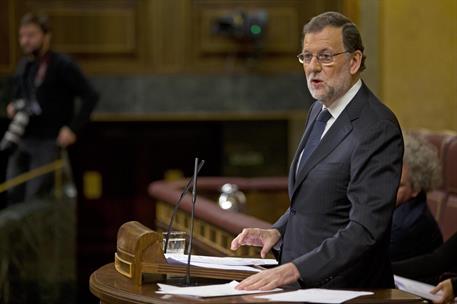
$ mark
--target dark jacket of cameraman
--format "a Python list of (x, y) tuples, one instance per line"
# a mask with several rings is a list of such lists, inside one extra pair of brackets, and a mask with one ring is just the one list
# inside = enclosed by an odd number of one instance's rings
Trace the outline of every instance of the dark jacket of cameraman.
[[(98, 100), (98, 95), (79, 68), (68, 56), (50, 51), (47, 54), (38, 60), (23, 59), (19, 64), (14, 79), (13, 98), (16, 100), (21, 99), (25, 99), (30, 115), (30, 120), (25, 130), (23, 138), (38, 138), (49, 139), (56, 138), (62, 126), (68, 126), (73, 132), (77, 133), (80, 129), (88, 120)], [(80, 97), (81, 103), (79, 110), (75, 113), (75, 98)]]

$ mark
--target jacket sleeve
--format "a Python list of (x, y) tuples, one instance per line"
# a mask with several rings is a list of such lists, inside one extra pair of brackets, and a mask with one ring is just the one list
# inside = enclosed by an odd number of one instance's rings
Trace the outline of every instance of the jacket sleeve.
[(290, 208), (288, 208), (285, 212), (272, 226), (272, 228), (277, 229), (280, 233), (282, 237), (284, 235), (288, 219), (290, 210)]
[(75, 113), (74, 117), (69, 126), (74, 132), (78, 132), (84, 124), (88, 122), (91, 114), (95, 107), (97, 103), (99, 98), (98, 94), (93, 87), (89, 81), (84, 75), (76, 63), (75, 63), (69, 59), (64, 62), (63, 67), (64, 72), (63, 74), (64, 80), (66, 84), (71, 91), (73, 95), (80, 98), (81, 102), (79, 109), (79, 111)]
[(457, 255), (457, 233), (454, 233), (444, 244), (431, 253), (396, 262), (392, 264), (394, 273), (398, 275), (418, 280), (429, 277), (435, 277), (437, 278), (442, 274), (446, 272), (457, 272), (457, 264), (455, 258)]

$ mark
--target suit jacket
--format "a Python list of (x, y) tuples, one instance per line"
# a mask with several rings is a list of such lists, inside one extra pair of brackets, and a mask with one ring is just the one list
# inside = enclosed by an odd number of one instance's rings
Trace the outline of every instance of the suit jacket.
[(364, 84), (324, 136), (319, 145), (306, 161), (301, 171), (295, 176), (298, 157), (309, 135), (311, 127), (322, 106), (319, 101), (312, 104), (308, 116), (305, 131), (296, 153), (289, 172), (289, 186), (290, 207), (273, 226), (280, 231), (282, 238), (280, 257), (281, 264), (293, 261), (300, 273), (300, 284), (304, 287), (351, 288), (386, 288), (393, 287), (393, 279), (389, 255), (390, 225), (400, 179), (403, 154), (403, 141), (400, 127), (393, 113), (375, 97), (373, 93)]
[(399, 205), (394, 211), (391, 231), (390, 248), (390, 258), (392, 262), (402, 260), (432, 252), (440, 246), (443, 242), (441, 231), (437, 222), (429, 210), (426, 199), (426, 193), (422, 190), (417, 196)]

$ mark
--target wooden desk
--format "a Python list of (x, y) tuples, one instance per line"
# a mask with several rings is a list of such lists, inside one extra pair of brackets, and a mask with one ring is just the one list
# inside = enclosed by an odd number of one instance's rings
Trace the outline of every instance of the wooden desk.
[[(118, 304), (133, 303), (137, 304), (150, 303), (171, 303), (175, 304), (182, 303), (265, 303), (269, 301), (261, 299), (256, 299), (254, 295), (224, 297), (210, 298), (206, 299), (156, 294), (157, 285), (153, 283), (136, 286), (128, 279), (115, 271), (113, 263), (110, 263), (93, 272), (90, 278), (90, 289), (93, 294), (99, 298), (101, 303), (106, 304)], [(376, 290), (374, 295), (361, 297), (346, 303), (424, 303), (420, 298), (396, 289)]]

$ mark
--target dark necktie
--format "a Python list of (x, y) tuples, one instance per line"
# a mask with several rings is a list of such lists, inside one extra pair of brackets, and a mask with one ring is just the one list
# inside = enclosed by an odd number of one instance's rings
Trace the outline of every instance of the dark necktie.
[(300, 158), (299, 167), (296, 172), (296, 176), (302, 169), (307, 160), (319, 144), (327, 122), (332, 116), (327, 109), (323, 109), (319, 114), (316, 120), (313, 125), (309, 136)]

